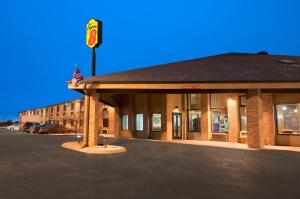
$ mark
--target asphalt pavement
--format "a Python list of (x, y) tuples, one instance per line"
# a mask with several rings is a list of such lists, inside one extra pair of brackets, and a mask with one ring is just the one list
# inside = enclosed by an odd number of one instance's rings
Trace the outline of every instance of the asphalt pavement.
[(150, 199), (163, 198), (254, 198), (285, 198), (300, 198), (300, 153), (283, 151), (258, 151), (218, 148), (206, 146), (198, 146), (148, 141), (146, 140), (115, 139), (113, 144), (127, 147), (127, 152), (118, 154), (102, 155), (90, 155), (69, 150), (59, 147), (63, 142), (76, 140), (75, 136), (58, 136), (34, 135), (23, 133), (11, 132), (0, 128), (0, 199), (50, 199), (57, 198), (61, 199), (126, 198)]

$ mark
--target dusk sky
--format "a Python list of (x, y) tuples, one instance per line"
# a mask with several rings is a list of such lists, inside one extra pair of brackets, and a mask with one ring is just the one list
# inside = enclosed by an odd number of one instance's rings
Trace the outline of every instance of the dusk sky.
[(20, 111), (76, 98), (83, 97), (67, 88), (66, 81), (71, 79), (75, 64), (77, 64), (85, 77), (91, 74), (91, 50), (85, 44), (85, 26), (90, 18), (96, 18), (103, 21), (103, 45), (97, 49), (97, 74), (101, 74), (189, 59), (230, 52), (245, 52), (254, 53), (264, 50), (272, 54), (300, 55), (300, 1), (296, 0), (228, 0), (178, 1), (174, 0), (166, 1), (159, 0), (143, 1), (64, 1), (60, 0), (38, 1), (20, 1), (10, 0), (1, 2), (0, 11), (1, 24), (0, 28), (1, 46), (0, 60), (1, 74), (0, 119), (16, 119)]

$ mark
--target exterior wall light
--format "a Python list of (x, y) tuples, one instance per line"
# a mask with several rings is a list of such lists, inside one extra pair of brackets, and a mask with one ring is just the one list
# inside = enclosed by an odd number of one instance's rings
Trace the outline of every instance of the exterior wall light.
[(285, 107), (284, 105), (282, 108), (283, 111), (286, 111), (287, 109), (286, 105)]
[(177, 106), (176, 105), (173, 111), (174, 112), (179, 112), (179, 107)]
[(234, 100), (230, 98), (227, 100), (228, 105), (231, 106), (235, 104), (235, 100)]
[(298, 111), (298, 109), (294, 109), (294, 112), (297, 113)]

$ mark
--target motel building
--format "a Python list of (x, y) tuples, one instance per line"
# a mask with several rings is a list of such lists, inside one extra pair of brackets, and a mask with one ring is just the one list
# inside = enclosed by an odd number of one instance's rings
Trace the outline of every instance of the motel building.
[(203, 58), (161, 65), (116, 73), (86, 78), (78, 87), (74, 87), (71, 82), (67, 82), (69, 89), (85, 94), (84, 134), (85, 142), (90, 146), (98, 144), (99, 123), (101, 119), (98, 115), (102, 102), (114, 108), (114, 135), (120, 137), (131, 137), (148, 139), (169, 140), (181, 139), (188, 140), (221, 141), (225, 142), (244, 143), (253, 148), (262, 148), (266, 145), (300, 146), (300, 57), (290, 56), (269, 55), (266, 51), (255, 54), (230, 53)]
[(143, 68), (98, 76), (88, 77), (75, 88), (69, 80), (68, 88), (85, 95), (83, 120), (84, 142), (89, 146), (98, 145), (99, 126), (103, 121), (100, 113), (104, 105), (112, 107), (111, 117), (113, 121), (113, 134), (117, 137), (130, 137), (146, 139), (171, 140), (179, 139), (184, 140), (217, 141), (247, 144), (250, 148), (262, 148), (266, 145), (277, 145), (300, 146), (300, 57), (293, 56), (269, 55), (266, 51), (253, 54), (231, 53)]
[[(76, 99), (54, 104), (45, 106), (32, 109), (26, 110), (19, 112), (19, 121), (21, 126), (27, 122), (35, 122), (43, 124), (52, 124), (62, 126), (68, 129), (72, 130), (77, 133), (79, 132), (83, 132), (84, 103), (84, 99)], [(113, 125), (114, 108), (104, 104), (100, 103), (101, 107), (103, 107), (99, 111), (100, 117), (102, 118), (102, 122), (99, 124), (98, 128), (101, 133), (105, 133), (112, 134), (114, 133), (114, 123)]]

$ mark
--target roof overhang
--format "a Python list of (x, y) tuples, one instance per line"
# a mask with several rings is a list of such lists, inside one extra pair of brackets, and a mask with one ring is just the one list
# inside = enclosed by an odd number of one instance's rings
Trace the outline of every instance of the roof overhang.
[(217, 90), (221, 91), (237, 90), (259, 89), (266, 90), (300, 90), (300, 82), (296, 82), (280, 83), (277, 82), (273, 83), (266, 83), (262, 82), (258, 83), (246, 83), (242, 82), (228, 83), (85, 83), (87, 84), (82, 83), (75, 87), (71, 82), (67, 82), (68, 84), (68, 88), (78, 92), (84, 93), (84, 90), (90, 90), (95, 89), (101, 92), (126, 91), (145, 91), (149, 90), (154, 91), (174, 91), (178, 92), (182, 91), (182, 93), (194, 91)]

